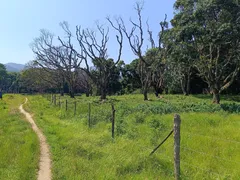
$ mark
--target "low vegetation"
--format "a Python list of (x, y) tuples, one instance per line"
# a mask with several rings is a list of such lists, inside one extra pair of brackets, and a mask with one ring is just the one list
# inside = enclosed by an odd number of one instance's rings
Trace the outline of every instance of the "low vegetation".
[(24, 97), (19, 95), (5, 95), (1, 101), (0, 99), (0, 179), (9, 179), (13, 180), (24, 179), (36, 179), (36, 175), (38, 166), (39, 149), (37, 136), (35, 134), (32, 130), (30, 125), (25, 121), (23, 116), (19, 113), (18, 106), (24, 102)]
[[(78, 97), (74, 100), (67, 97), (61, 97), (61, 109), (58, 105), (58, 100), (55, 107), (50, 101), (50, 96), (44, 97), (40, 96), (29, 96), (29, 103), (25, 106), (29, 111), (33, 112), (37, 124), (43, 129), (51, 148), (53, 164), (53, 179), (163, 179), (174, 179), (173, 151), (173, 139), (172, 135), (162, 147), (153, 155), (149, 156), (150, 153), (171, 130), (173, 125), (173, 115), (175, 112), (180, 113), (182, 121), (181, 128), (181, 175), (183, 179), (238, 179), (240, 173), (238, 169), (240, 160), (239, 148), (240, 144), (240, 138), (239, 129), (240, 125), (239, 116), (240, 105), (238, 97), (229, 96), (225, 96), (221, 105), (212, 105), (207, 96), (197, 96), (167, 95), (162, 99), (158, 99), (150, 95), (151, 101), (143, 102), (141, 95), (116, 96), (111, 96), (106, 102), (100, 102), (98, 97)], [(111, 103), (115, 103), (116, 115), (116, 132), (115, 139), (111, 139)], [(91, 128), (88, 127), (88, 104), (91, 103)], [(77, 100), (77, 112), (74, 117), (74, 101)], [(68, 111), (66, 111), (65, 106), (66, 98), (68, 101)]]

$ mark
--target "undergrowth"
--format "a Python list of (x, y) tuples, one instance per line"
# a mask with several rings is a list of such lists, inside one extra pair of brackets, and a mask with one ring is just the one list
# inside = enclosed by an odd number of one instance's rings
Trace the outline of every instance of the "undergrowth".
[[(25, 107), (30, 111), (34, 113), (34, 117), (37, 123), (43, 130), (50, 145), (51, 153), (53, 157), (53, 179), (174, 179), (173, 150), (173, 137), (171, 136), (158, 150), (153, 156), (149, 156), (150, 152), (160, 143), (173, 128), (173, 117), (174, 113), (179, 113), (182, 119), (181, 128), (181, 173), (182, 179), (237, 179), (240, 177), (239, 166), (240, 156), (239, 152), (240, 144), (240, 137), (239, 128), (240, 126), (239, 103), (227, 98), (222, 100), (222, 105), (217, 105), (211, 104), (211, 100), (206, 98), (206, 96), (192, 96), (170, 95), (166, 96), (162, 99), (155, 99), (153, 95), (149, 97), (153, 100), (144, 102), (141, 95), (129, 95), (127, 96), (112, 96), (105, 102), (99, 102), (97, 97), (79, 97), (72, 99), (66, 96), (61, 98), (62, 103), (61, 107), (52, 105), (49, 100), (49, 96), (45, 97), (39, 96), (29, 96), (29, 102)], [(113, 102), (116, 110), (115, 139), (111, 139), (111, 105)], [(88, 113), (89, 103), (91, 104), (91, 111), (90, 118), (92, 127), (88, 128), (89, 115)], [(77, 99), (77, 109), (75, 117), (74, 115), (74, 103)], [(66, 111), (64, 102), (68, 98), (68, 111)]]

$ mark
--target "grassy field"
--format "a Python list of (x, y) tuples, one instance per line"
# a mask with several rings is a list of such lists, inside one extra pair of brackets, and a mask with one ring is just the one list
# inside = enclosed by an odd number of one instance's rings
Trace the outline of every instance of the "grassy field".
[[(173, 117), (174, 113), (179, 113), (182, 119), (181, 130), (181, 173), (182, 179), (239, 179), (240, 175), (239, 166), (240, 168), (240, 134), (239, 130), (240, 126), (240, 108), (239, 97), (227, 96), (223, 97), (221, 105), (215, 105), (211, 104), (211, 97), (203, 96), (195, 96), (167, 95), (162, 99), (157, 99), (153, 96), (150, 96), (151, 101), (144, 102), (141, 95), (111, 96), (106, 102), (102, 103), (98, 102), (98, 97), (77, 97), (77, 112), (74, 117), (74, 101), (67, 97), (61, 98), (61, 107), (52, 105), (47, 97), (38, 96), (29, 96), (29, 103), (25, 106), (29, 111), (33, 113), (37, 124), (42, 128), (50, 145), (53, 161), (53, 179), (169, 179), (174, 179), (173, 152), (173, 137), (171, 136), (167, 141), (153, 156), (149, 156), (149, 154), (171, 130), (173, 125)], [(110, 103), (114, 103), (116, 111), (116, 136), (114, 140), (111, 137), (111, 107)], [(88, 104), (91, 103), (91, 128), (88, 127)], [(68, 111), (65, 110), (65, 102), (68, 98)]]
[(38, 166), (38, 159), (39, 153), (38, 140), (35, 134), (31, 129), (31, 126), (25, 121), (23, 116), (19, 112), (18, 108), (20, 104), (24, 102), (24, 97), (19, 95), (5, 95), (1, 101), (0, 99), (0, 179), (5, 180), (35, 179), (36, 179), (36, 175)]

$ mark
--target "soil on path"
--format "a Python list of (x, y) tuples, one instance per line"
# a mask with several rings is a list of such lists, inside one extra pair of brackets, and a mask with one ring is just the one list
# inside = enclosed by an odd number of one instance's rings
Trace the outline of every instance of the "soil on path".
[(32, 118), (30, 114), (23, 109), (23, 105), (26, 103), (27, 103), (28, 100), (27, 97), (25, 103), (21, 105), (20, 105), (19, 109), (22, 114), (24, 114), (28, 122), (31, 124), (32, 128), (37, 135), (39, 139), (40, 143), (40, 158), (38, 175), (37, 179), (40, 180), (51, 180), (51, 162), (49, 150), (49, 147), (46, 141), (46, 138), (42, 132), (37, 126)]

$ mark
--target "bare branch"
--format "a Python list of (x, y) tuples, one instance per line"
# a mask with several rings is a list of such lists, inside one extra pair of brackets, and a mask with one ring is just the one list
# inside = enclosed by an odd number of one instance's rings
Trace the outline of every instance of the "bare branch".
[(107, 20), (111, 25), (118, 33), (118, 35), (116, 35), (117, 41), (119, 45), (119, 51), (117, 60), (114, 64), (114, 65), (118, 64), (121, 59), (122, 50), (123, 44), (123, 38), (122, 25), (120, 21), (122, 20), (120, 18), (116, 18), (115, 21), (116, 21), (116, 25), (111, 21), (109, 17), (106, 18)]
[(155, 41), (154, 43), (152, 32), (149, 27), (148, 21), (146, 22), (147, 26), (147, 30), (149, 35), (149, 40), (151, 44), (151, 48), (155, 48)]
[(168, 28), (167, 21), (166, 22), (167, 18), (167, 16), (165, 13), (165, 17), (163, 22), (160, 22), (161, 32), (160, 30), (159, 37), (159, 46), (158, 44), (159, 47), (157, 48), (161, 49), (162, 40), (163, 36), (164, 33), (166, 28)]

